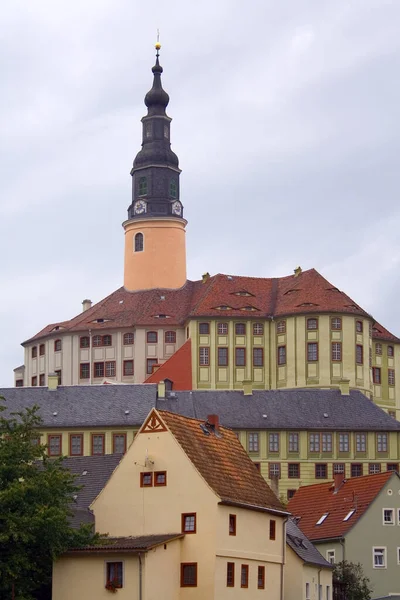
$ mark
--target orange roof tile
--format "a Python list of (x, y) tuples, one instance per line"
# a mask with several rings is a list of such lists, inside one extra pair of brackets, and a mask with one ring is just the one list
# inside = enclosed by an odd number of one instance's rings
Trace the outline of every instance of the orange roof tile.
[[(398, 477), (397, 473), (389, 470), (383, 473), (346, 479), (335, 494), (332, 482), (318, 484), (300, 487), (290, 501), (287, 508), (296, 517), (300, 517), (299, 526), (310, 540), (324, 539), (340, 537), (350, 530), (365, 512), (387, 482), (392, 477)], [(325, 513), (327, 516), (320, 525), (315, 524)], [(354, 512), (345, 522), (344, 518), (355, 508)]]
[(155, 411), (160, 417), (179, 443), (202, 477), (220, 498), (222, 502), (244, 505), (248, 508), (261, 508), (287, 512), (259, 472), (239, 441), (235, 433), (228, 428), (220, 427), (218, 436), (210, 429), (209, 435), (205, 434), (201, 426), (205, 422), (162, 410)]
[(168, 379), (173, 382), (173, 390), (192, 390), (192, 376), (191, 353), (191, 341), (189, 338), (175, 353), (152, 374), (146, 379), (145, 383), (158, 383), (163, 380)]

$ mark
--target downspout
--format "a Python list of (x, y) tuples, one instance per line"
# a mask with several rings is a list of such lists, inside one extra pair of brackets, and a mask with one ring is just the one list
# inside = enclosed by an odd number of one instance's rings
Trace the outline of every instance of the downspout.
[(342, 561), (345, 561), (345, 538), (341, 538), (340, 542), (339, 542), (342, 547)]
[(142, 563), (142, 554), (140, 553), (138, 554), (139, 562), (139, 596), (138, 600), (142, 600), (142, 576), (143, 572)]
[(286, 555), (286, 524), (289, 518), (290, 517), (286, 517), (283, 521), (283, 542), (282, 555), (283, 559), (281, 565), (280, 584), (281, 592), (280, 596), (280, 600), (284, 600), (284, 570)]
[(89, 368), (90, 376), (90, 385), (92, 385), (93, 381), (93, 372), (92, 374), (93, 369), (92, 358), (92, 334), (91, 329), (88, 330), (89, 336), (89, 362), (90, 370)]
[(323, 595), (320, 590), (321, 589), (320, 585), (321, 587), (320, 573), (321, 575), (322, 568), (318, 569), (318, 596), (317, 594), (318, 600), (322, 600), (322, 595)]

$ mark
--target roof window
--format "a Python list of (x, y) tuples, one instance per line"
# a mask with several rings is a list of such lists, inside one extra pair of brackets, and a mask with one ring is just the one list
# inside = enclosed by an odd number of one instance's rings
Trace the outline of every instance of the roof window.
[(327, 517), (329, 513), (325, 513), (325, 515), (324, 513), (316, 523), (316, 525), (320, 525), (324, 522)]
[(293, 288), (295, 289), (291, 289), (285, 292), (284, 295), (288, 295), (295, 292), (302, 291), (298, 288)]
[(343, 521), (348, 521), (354, 513), (355, 511), (355, 509), (351, 509), (353, 510), (350, 510), (344, 518)]

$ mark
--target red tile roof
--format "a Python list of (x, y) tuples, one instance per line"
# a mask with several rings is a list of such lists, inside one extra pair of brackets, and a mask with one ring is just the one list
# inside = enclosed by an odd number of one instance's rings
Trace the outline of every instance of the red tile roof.
[(376, 339), (389, 342), (395, 342), (400, 343), (400, 339), (392, 334), (385, 328), (380, 324), (376, 321), (373, 326), (373, 330), (372, 335), (373, 339)]
[(152, 374), (146, 379), (145, 383), (158, 383), (166, 379), (170, 379), (173, 383), (173, 390), (192, 390), (192, 376), (191, 353), (191, 341), (189, 338), (175, 353)]
[[(388, 471), (383, 473), (353, 478), (345, 480), (338, 491), (334, 494), (334, 487), (332, 482), (318, 484), (300, 487), (290, 501), (287, 507), (294, 517), (302, 517), (298, 523), (300, 528), (310, 540), (324, 539), (340, 537), (350, 530), (365, 512), (391, 477), (399, 477), (394, 471)], [(315, 524), (324, 514), (328, 515), (320, 525)], [(343, 520), (354, 509), (356, 510), (347, 521)]]
[(249, 508), (259, 508), (276, 510), (286, 512), (284, 507), (263, 478), (246, 452), (233, 431), (227, 428), (219, 427), (219, 435), (215, 435), (211, 428), (208, 435), (203, 431), (204, 421), (190, 418), (162, 410), (153, 410), (154, 414), (159, 415), (164, 423), (172, 433), (205, 481), (224, 502), (243, 505)]
[[(65, 331), (84, 332), (117, 328), (131, 328), (135, 326), (182, 326), (189, 318), (222, 317), (245, 318), (249, 316), (265, 318), (287, 316), (292, 314), (339, 313), (359, 315), (372, 318), (349, 297), (331, 284), (314, 269), (310, 269), (299, 274), (280, 278), (264, 278), (233, 276), (220, 274), (210, 277), (205, 281), (187, 281), (183, 287), (177, 290), (159, 289), (130, 292), (121, 287), (88, 310), (63, 323), (49, 325), (24, 343), (31, 342), (46, 336), (53, 332), (55, 326), (60, 325), (60, 330), (55, 335)], [(381, 338), (400, 341), (377, 323), (376, 328), (381, 330), (376, 337), (385, 336)], [(100, 324), (97, 319), (105, 319)]]

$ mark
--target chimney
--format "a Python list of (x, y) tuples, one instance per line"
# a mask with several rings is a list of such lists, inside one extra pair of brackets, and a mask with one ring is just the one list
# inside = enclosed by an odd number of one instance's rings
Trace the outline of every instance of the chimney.
[(302, 268), (299, 266), (294, 269), (294, 276), (295, 278), (302, 274)]
[(214, 429), (214, 430), (218, 431), (219, 427), (219, 416), (215, 414), (212, 414), (207, 416), (207, 421)]
[(279, 497), (279, 479), (278, 475), (274, 475), (271, 477), (270, 486), (270, 487), (273, 492), (276, 496), (278, 499)]
[(248, 379), (246, 379), (242, 381), (243, 387), (243, 395), (246, 396), (252, 395), (252, 380)]
[(157, 391), (157, 395), (159, 399), (165, 399), (166, 393), (166, 385), (164, 380), (161, 380), (158, 384)]
[(334, 492), (332, 493), (337, 493), (344, 482), (345, 481), (345, 477), (344, 473), (335, 473), (334, 476)]
[(348, 379), (341, 379), (339, 382), (339, 386), (341, 394), (342, 395), (349, 396), (350, 394), (350, 380)]
[(210, 277), (210, 276), (209, 272), (207, 272), (202, 275), (202, 282), (203, 284), (207, 282)]
[(82, 312), (84, 312), (91, 308), (92, 305), (92, 301), (89, 299), (84, 299), (82, 302)]
[(57, 390), (58, 386), (58, 374), (54, 373), (49, 373), (48, 378), (48, 389), (49, 391), (53, 391)]

